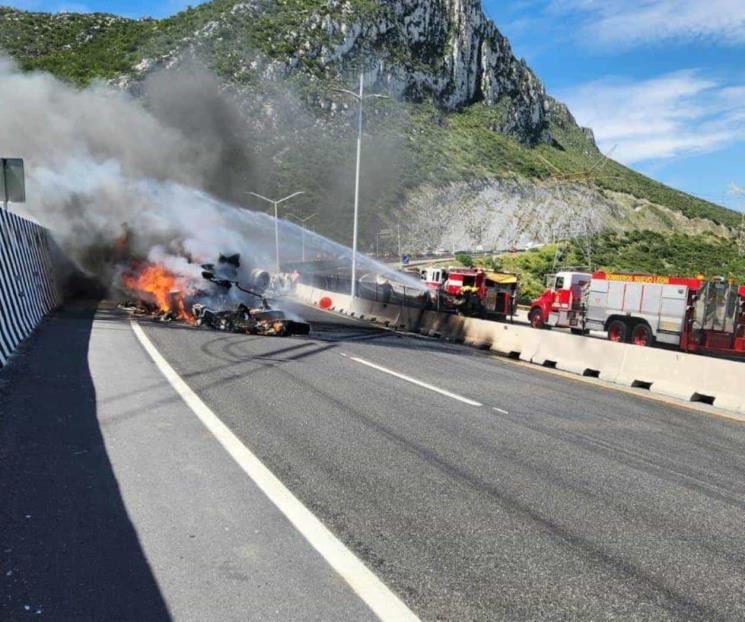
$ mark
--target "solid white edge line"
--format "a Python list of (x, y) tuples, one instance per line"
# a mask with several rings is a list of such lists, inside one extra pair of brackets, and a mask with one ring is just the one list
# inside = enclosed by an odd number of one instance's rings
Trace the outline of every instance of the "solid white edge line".
[[(429, 390), (470, 405), (480, 407), (484, 404), (451, 392), (419, 380), (384, 367), (358, 357), (349, 357), (349, 359), (377, 370)], [(343, 354), (341, 356), (347, 356)]]
[(138, 340), (160, 371), (187, 405), (242, 469), (299, 532), (367, 605), (379, 619), (387, 622), (418, 621), (418, 617), (350, 550), (309, 510), (284, 485), (232, 432), (196, 394), (169, 364), (156, 348), (136, 321), (131, 320), (131, 327)]

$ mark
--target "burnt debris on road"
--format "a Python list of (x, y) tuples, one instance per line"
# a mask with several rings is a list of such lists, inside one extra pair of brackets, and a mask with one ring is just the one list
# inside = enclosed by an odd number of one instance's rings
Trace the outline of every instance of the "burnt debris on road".
[(204, 326), (220, 331), (267, 336), (309, 335), (311, 325), (299, 318), (289, 318), (283, 310), (272, 308), (267, 297), (268, 291), (279, 286), (280, 274), (273, 279), (267, 271), (253, 270), (250, 274), (247, 285), (239, 281), (240, 255), (236, 254), (231, 256), (220, 255), (217, 264), (201, 264), (201, 274), (205, 284), (200, 287), (187, 284), (164, 266), (150, 263), (134, 263), (122, 274), (121, 281), (124, 288), (136, 297), (119, 305), (120, 308), (135, 315), (149, 317), (163, 322), (180, 321), (198, 328)]

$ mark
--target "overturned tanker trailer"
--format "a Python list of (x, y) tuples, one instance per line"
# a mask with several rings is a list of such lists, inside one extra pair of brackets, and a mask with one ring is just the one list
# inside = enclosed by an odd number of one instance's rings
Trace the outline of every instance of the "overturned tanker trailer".
[(218, 267), (213, 264), (202, 264), (204, 278), (227, 291), (233, 287), (260, 300), (260, 306), (252, 308), (242, 303), (231, 309), (225, 310), (216, 310), (200, 302), (193, 304), (192, 311), (196, 326), (208, 326), (214, 329), (229, 332), (268, 336), (308, 335), (310, 331), (310, 323), (287, 318), (285, 312), (271, 307), (265, 295), (266, 290), (270, 284), (270, 275), (264, 271), (253, 271), (251, 280), (253, 288), (242, 286), (237, 279), (237, 272), (235, 268), (239, 267), (239, 255), (225, 257), (221, 255)]

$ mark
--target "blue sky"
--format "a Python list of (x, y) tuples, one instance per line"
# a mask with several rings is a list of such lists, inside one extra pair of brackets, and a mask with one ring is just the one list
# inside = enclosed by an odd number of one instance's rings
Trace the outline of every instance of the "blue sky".
[(183, 0), (68, 0), (0, 0), (0, 6), (11, 6), (26, 10), (54, 12), (64, 11), (75, 12), (90, 12), (94, 11), (105, 12), (135, 18), (146, 16), (155, 17), (165, 17), (185, 8), (190, 5), (196, 5), (201, 4), (200, 0), (187, 1)]
[[(568, 104), (580, 123), (594, 128), (599, 146), (613, 157), (658, 180), (701, 197), (738, 209), (745, 207), (745, 195), (735, 195), (729, 188), (732, 183), (745, 187), (745, 0), (482, 0), (486, 12), (510, 40), (517, 55), (526, 59), (552, 94)], [(146, 15), (160, 17), (174, 13), (190, 4), (181, 0), (10, 0), (0, 2), (31, 10), (97, 10), (135, 17)]]
[(543, 80), (549, 92), (567, 103), (581, 124), (593, 127), (601, 150), (614, 150), (611, 156), (669, 185), (734, 208), (745, 206), (745, 196), (733, 195), (729, 188), (731, 182), (745, 187), (745, 0), (483, 0), (485, 10), (511, 42), (516, 55), (524, 57)]

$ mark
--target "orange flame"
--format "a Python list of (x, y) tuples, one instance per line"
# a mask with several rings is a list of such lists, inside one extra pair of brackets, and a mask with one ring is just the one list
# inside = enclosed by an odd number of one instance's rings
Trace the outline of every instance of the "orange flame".
[(182, 280), (162, 266), (151, 264), (146, 264), (122, 276), (122, 283), (128, 289), (141, 295), (149, 302), (154, 302), (162, 313), (172, 313), (179, 319), (192, 322), (193, 318), (186, 310), (184, 295), (187, 289)]

